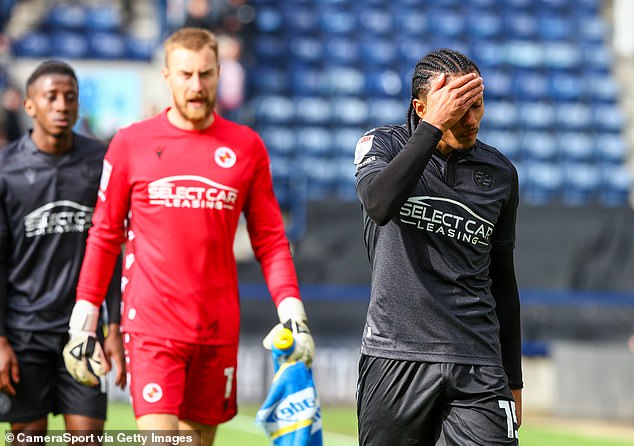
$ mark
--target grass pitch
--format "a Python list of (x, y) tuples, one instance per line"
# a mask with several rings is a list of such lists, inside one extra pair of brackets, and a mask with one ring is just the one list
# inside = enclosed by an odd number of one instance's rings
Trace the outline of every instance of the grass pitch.
[[(559, 426), (552, 421), (546, 424), (539, 421), (532, 422), (531, 417), (526, 417), (520, 432), (520, 446), (634, 446), (634, 427), (631, 431), (623, 431), (623, 439), (613, 435), (606, 436), (599, 430), (592, 432), (581, 431), (568, 423)], [(253, 406), (242, 406), (238, 416), (228, 423), (222, 425), (219, 429), (216, 440), (215, 446), (270, 446), (271, 444), (260, 429), (254, 424), (254, 417), (257, 407)], [(322, 416), (325, 446), (354, 446), (358, 444), (356, 434), (356, 415), (354, 407), (322, 407)], [(106, 429), (110, 431), (132, 431), (136, 429), (134, 418), (131, 407), (124, 403), (111, 403), (109, 407)], [(63, 420), (62, 416), (50, 417), (50, 430), (63, 430)], [(0, 423), (0, 428), (5, 432), (8, 428), (7, 423)]]

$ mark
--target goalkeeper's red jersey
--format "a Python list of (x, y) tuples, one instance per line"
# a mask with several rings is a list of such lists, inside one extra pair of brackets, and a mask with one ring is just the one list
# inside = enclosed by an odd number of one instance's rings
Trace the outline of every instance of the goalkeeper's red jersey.
[(236, 124), (216, 115), (213, 124), (204, 130), (190, 131), (177, 128), (167, 120), (167, 111), (118, 131), (111, 142), (105, 157), (98, 199), (77, 289), (77, 297), (99, 305), (104, 298), (115, 261), (122, 245), (126, 245), (122, 280), (123, 298), (122, 323), (124, 331), (145, 333), (165, 338), (205, 344), (237, 344), (239, 329), (239, 305), (237, 269), (233, 251), (234, 238), (241, 213), (245, 215), (251, 243), (275, 303), (289, 296), (299, 297), (298, 285), (280, 210), (273, 191), (268, 154), (259, 136), (251, 128)]

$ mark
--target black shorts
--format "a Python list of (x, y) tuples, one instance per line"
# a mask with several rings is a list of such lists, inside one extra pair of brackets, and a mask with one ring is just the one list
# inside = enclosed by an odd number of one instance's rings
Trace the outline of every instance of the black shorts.
[(74, 380), (65, 367), (61, 351), (68, 340), (68, 334), (33, 332), (9, 329), (7, 335), (10, 343), (18, 359), (20, 382), (14, 385), (16, 397), (0, 393), (0, 422), (28, 422), (47, 417), (49, 413), (58, 414), (76, 414), (106, 420), (107, 396), (104, 389), (99, 386), (87, 387)]
[(503, 367), (418, 362), (380, 358), (362, 355), (360, 361), (357, 395), (357, 408), (359, 435), (359, 444), (365, 446), (413, 445), (475, 446), (518, 445), (515, 406)]

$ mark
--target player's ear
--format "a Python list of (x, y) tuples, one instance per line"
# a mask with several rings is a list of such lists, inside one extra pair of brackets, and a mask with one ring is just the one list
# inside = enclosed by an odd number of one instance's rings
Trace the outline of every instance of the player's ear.
[(28, 97), (24, 100), (24, 101), (23, 105), (24, 109), (28, 116), (32, 117), (30, 118), (35, 118), (36, 112), (35, 105), (32, 99)]
[(417, 98), (413, 98), (412, 101), (413, 108), (415, 112), (419, 117), (421, 119), (423, 119), (425, 115), (426, 111), (426, 103), (422, 100)]

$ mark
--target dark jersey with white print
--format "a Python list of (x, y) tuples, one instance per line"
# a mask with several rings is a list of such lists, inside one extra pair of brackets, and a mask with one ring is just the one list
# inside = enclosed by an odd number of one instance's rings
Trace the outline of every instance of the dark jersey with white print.
[[(434, 149), (413, 191), (393, 217), (381, 227), (369, 217), (363, 204), (364, 235), (369, 258), (373, 267), (371, 297), (362, 344), (362, 353), (391, 359), (488, 365), (501, 365), (499, 327), (489, 274), (490, 254), (491, 250), (514, 250), (515, 222), (518, 199), (518, 182), (516, 170), (507, 158), (494, 148), (478, 141), (472, 149), (452, 151), (446, 158)], [(359, 141), (355, 156), (357, 187), (367, 175), (383, 170), (403, 148), (409, 137), (405, 125), (380, 127), (367, 132)]]
[[(76, 286), (85, 249), (85, 245), (96, 201), (105, 150), (105, 144), (74, 133), (72, 149), (62, 156), (54, 156), (38, 150), (28, 134), (0, 151), (0, 302), (5, 312), (0, 324), (3, 335), (5, 328), (63, 333), (68, 330), (69, 317), (76, 299)], [(118, 280), (114, 280), (109, 291), (111, 307), (110, 322), (119, 322), (120, 285)]]

